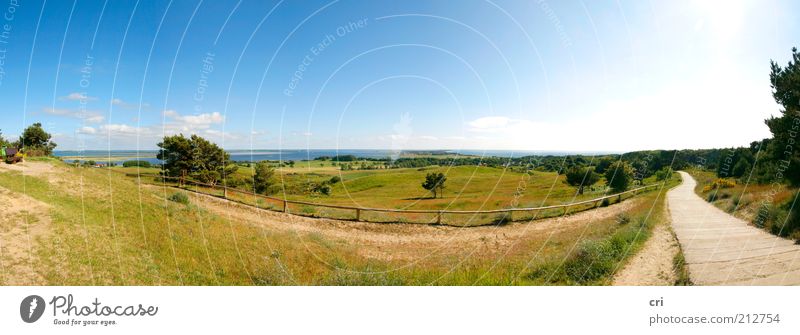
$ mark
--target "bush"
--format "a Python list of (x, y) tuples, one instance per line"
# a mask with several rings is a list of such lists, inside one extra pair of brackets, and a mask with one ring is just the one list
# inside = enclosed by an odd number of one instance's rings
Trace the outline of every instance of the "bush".
[(606, 199), (603, 199), (600, 206), (602, 207), (606, 207), (610, 205), (610, 203), (609, 198), (604, 198)]
[(578, 283), (587, 283), (601, 278), (612, 271), (615, 265), (615, 256), (610, 240), (602, 240), (600, 241), (584, 241), (579, 248), (573, 257), (565, 263), (564, 269), (568, 277), (572, 280)]
[(188, 205), (189, 203), (189, 199), (187, 194), (183, 192), (176, 192), (171, 195), (168, 199), (171, 201), (179, 203)]
[(789, 238), (795, 241), (795, 244), (800, 244), (800, 230), (796, 230), (790, 234)]
[(494, 218), (492, 221), (492, 224), (497, 225), (504, 225), (512, 222), (511, 219), (511, 215), (508, 214), (510, 213), (505, 212), (503, 213), (498, 213)]
[(253, 181), (254, 189), (256, 193), (265, 194), (271, 194), (270, 189), (275, 183), (274, 177), (275, 175), (275, 171), (266, 161), (262, 161), (257, 163), (254, 170)]
[(616, 222), (619, 224), (623, 225), (628, 223), (631, 221), (630, 216), (626, 213), (623, 212), (623, 213), (618, 214), (616, 217)]
[(738, 209), (745, 207), (751, 203), (753, 199), (752, 196), (748, 195), (742, 196), (741, 194), (737, 194), (732, 197), (729, 205), (727, 209), (728, 213), (732, 213)]
[(736, 182), (734, 180), (725, 178), (719, 178), (715, 180), (712, 183), (705, 186), (704, 187), (702, 191), (704, 192), (708, 192), (715, 189), (730, 188), (731, 188), (736, 186)]
[(706, 200), (709, 202), (713, 202), (717, 200), (730, 198), (731, 197), (730, 193), (724, 192), (713, 192), (708, 194)]
[(667, 167), (665, 167), (655, 173), (656, 179), (658, 181), (662, 181), (671, 179), (673, 173), (671, 168)]
[(129, 160), (131, 161), (127, 161), (123, 162), (122, 166), (125, 167), (138, 167), (149, 168), (152, 166), (150, 162), (141, 160)]
[(330, 178), (329, 183), (331, 184), (335, 184), (340, 182), (341, 180), (342, 179), (338, 176), (334, 176)]

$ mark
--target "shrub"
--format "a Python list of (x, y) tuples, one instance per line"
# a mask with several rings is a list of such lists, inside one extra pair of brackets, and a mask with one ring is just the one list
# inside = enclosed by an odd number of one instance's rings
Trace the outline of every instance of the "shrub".
[(630, 217), (627, 213), (623, 212), (624, 213), (619, 213), (616, 217), (616, 222), (619, 224), (623, 225), (628, 223), (631, 221)]
[(702, 191), (704, 192), (708, 192), (715, 189), (730, 188), (734, 187), (736, 186), (736, 182), (732, 179), (723, 178), (719, 178), (715, 180), (712, 183), (705, 186), (704, 187)]
[(326, 184), (320, 184), (317, 189), (318, 192), (324, 195), (330, 195), (332, 189), (330, 185)]
[(733, 213), (736, 209), (740, 209), (752, 203), (752, 196), (748, 195), (742, 196), (741, 194), (737, 194), (732, 197), (727, 209), (728, 213)]
[(706, 200), (709, 202), (713, 202), (717, 200), (726, 199), (730, 198), (732, 194), (725, 192), (713, 192), (708, 194)]
[(671, 179), (672, 175), (672, 169), (668, 167), (665, 167), (655, 173), (656, 179), (658, 181), (662, 181)]
[(253, 181), (254, 188), (256, 193), (267, 194), (271, 194), (270, 189), (275, 183), (274, 179), (275, 171), (267, 162), (262, 161), (262, 162), (257, 163), (254, 170)]
[(140, 160), (129, 160), (131, 161), (127, 161), (123, 162), (122, 166), (125, 167), (138, 167), (149, 168), (153, 165), (148, 161)]
[(605, 240), (599, 241), (584, 241), (579, 248), (572, 259), (568, 260), (564, 265), (564, 269), (568, 277), (572, 280), (579, 283), (584, 283), (599, 279), (612, 271), (615, 264), (614, 259), (614, 254), (611, 247), (611, 243)]
[(606, 199), (603, 199), (600, 206), (602, 207), (606, 207), (610, 205), (610, 202), (608, 198), (604, 198)]
[(510, 216), (508, 212), (504, 213), (498, 213), (492, 221), (492, 224), (497, 225), (504, 225), (512, 222), (511, 219), (511, 214)]
[(796, 230), (790, 234), (789, 237), (791, 239), (795, 241), (795, 244), (800, 244), (800, 230)]
[(189, 203), (189, 199), (187, 194), (183, 192), (176, 192), (171, 195), (168, 199), (171, 201), (179, 203), (188, 205)]
[(329, 183), (331, 184), (335, 184), (340, 182), (341, 180), (342, 179), (338, 176), (334, 176), (330, 178)]

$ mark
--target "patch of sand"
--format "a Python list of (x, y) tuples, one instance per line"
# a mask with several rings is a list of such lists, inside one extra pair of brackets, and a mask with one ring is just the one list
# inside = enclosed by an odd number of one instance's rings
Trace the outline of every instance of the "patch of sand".
[(38, 240), (50, 234), (51, 222), (48, 212), (50, 207), (46, 204), (23, 194), (16, 193), (4, 188), (0, 188), (0, 201), (3, 205), (4, 211), (0, 218), (0, 285), (42, 285), (46, 283), (43, 277), (36, 271), (38, 262), (37, 256)]
[(674, 270), (673, 264), (673, 260), (675, 256), (680, 250), (678, 246), (678, 242), (666, 224), (660, 224), (655, 227), (651, 236), (645, 243), (643, 247), (615, 276), (613, 281), (613, 285), (620, 286), (673, 286), (677, 280), (677, 276)]
[(45, 180), (50, 184), (58, 187), (60, 191), (71, 195), (80, 196), (80, 180), (68, 175), (70, 167), (65, 164), (49, 162), (33, 161), (26, 161), (21, 163), (11, 164), (0, 162), (0, 172), (7, 171), (14, 171), (19, 172), (26, 176), (41, 178)]

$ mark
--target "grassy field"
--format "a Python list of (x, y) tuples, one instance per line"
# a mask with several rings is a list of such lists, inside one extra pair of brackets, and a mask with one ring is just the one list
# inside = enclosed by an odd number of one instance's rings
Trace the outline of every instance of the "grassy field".
[[(576, 188), (565, 184), (563, 175), (552, 172), (521, 173), (499, 168), (480, 166), (465, 166), (341, 171), (326, 161), (301, 161), (293, 167), (282, 167), (277, 169), (276, 182), (286, 186), (271, 195), (285, 199), (358, 207), (405, 209), (489, 210), (516, 207), (533, 207), (562, 204), (599, 197), (606, 194), (602, 181), (580, 195), (576, 194)], [(426, 174), (432, 172), (444, 172), (447, 177), (446, 188), (442, 197), (434, 199), (421, 186)], [(329, 180), (335, 176), (341, 177), (341, 182), (333, 184), (331, 195), (309, 194), (294, 186), (306, 182), (321, 182)], [(131, 168), (115, 167), (114, 170), (129, 173), (156, 174), (159, 170), (155, 168)], [(252, 178), (252, 168), (240, 167), (236, 173), (245, 178)], [(644, 183), (654, 183), (653, 178)]]
[[(32, 267), (44, 284), (61, 285), (430, 285), (606, 284), (614, 273), (647, 237), (652, 225), (665, 219), (663, 193), (651, 192), (620, 204), (557, 219), (498, 227), (464, 228), (346, 222), (295, 217), (248, 208), (235, 209), (200, 196), (188, 196), (188, 202), (173, 201), (175, 189), (136, 184), (134, 179), (104, 169), (72, 167), (54, 161), (34, 163), (46, 165), (41, 171), (24, 176), (18, 171), (0, 170), (0, 187), (29, 197), (48, 206), (46, 230), (32, 237), (36, 244)], [(473, 169), (477, 178), (485, 185), (499, 182), (507, 188), (512, 181), (488, 176), (488, 169)], [(393, 182), (384, 172), (380, 171), (371, 180)], [(479, 187), (466, 186), (476, 199), (473, 203), (480, 203)], [(405, 178), (414, 178), (425, 171), (411, 170)], [(349, 176), (355, 189), (360, 171)], [(536, 182), (553, 183), (544, 176)]]

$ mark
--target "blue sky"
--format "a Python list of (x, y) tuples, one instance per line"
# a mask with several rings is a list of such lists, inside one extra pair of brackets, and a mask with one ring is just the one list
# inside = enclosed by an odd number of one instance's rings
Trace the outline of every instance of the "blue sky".
[(780, 111), (772, 100), (768, 75), (770, 58), (785, 64), (793, 46), (800, 45), (800, 5), (787, 1), (465, 1), (305, 1), (51, 1), (4, 2), (0, 29), (0, 98), (3, 102), (2, 133), (13, 138), (29, 123), (40, 122), (52, 133), (60, 149), (153, 149), (163, 135), (199, 133), (230, 149), (323, 148), (401, 149), (469, 149), (609, 151), (736, 146), (770, 136), (763, 119)]

